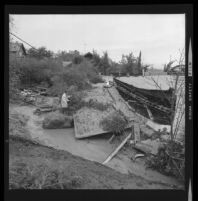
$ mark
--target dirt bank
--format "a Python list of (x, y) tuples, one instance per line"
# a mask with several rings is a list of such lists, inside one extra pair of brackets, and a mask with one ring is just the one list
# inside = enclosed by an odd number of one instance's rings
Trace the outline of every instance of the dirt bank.
[[(49, 184), (43, 180), (41, 185), (40, 178), (36, 178), (32, 179), (31, 174), (37, 173), (38, 176), (39, 172), (39, 168), (45, 169), (40, 176), (43, 178), (47, 171), (48, 177), (57, 172), (62, 171), (60, 177), (64, 176), (61, 180), (62, 188), (93, 189), (158, 189), (162, 189), (175, 188), (163, 184), (149, 181), (141, 177), (130, 174), (131, 175), (125, 175), (111, 169), (96, 162), (89, 161), (80, 157), (72, 155), (68, 152), (47, 147), (37, 144), (35, 144), (28, 140), (25, 140), (22, 138), (12, 136), (9, 141), (10, 165), (10, 179), (11, 181), (10, 186), (13, 188), (18, 188), (22, 187), (31, 188), (48, 188)], [(30, 171), (25, 173), (29, 175), (30, 178), (24, 178), (27, 179), (22, 181), (19, 179), (24, 177), (21, 167)], [(35, 182), (34, 186), (31, 182)], [(52, 183), (50, 187), (51, 189), (53, 184)], [(55, 185), (57, 182), (54, 181)], [(37, 186), (38, 182), (39, 183), (38, 187)], [(30, 181), (28, 180), (33, 179)]]

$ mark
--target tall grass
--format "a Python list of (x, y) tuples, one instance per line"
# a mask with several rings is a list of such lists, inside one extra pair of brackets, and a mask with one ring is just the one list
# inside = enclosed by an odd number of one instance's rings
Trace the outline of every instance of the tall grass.
[(10, 168), (9, 173), (9, 188), (12, 189), (69, 189), (76, 188), (80, 187), (82, 182), (82, 178), (76, 175), (69, 175), (65, 173), (64, 169), (58, 166), (55, 167), (49, 160), (36, 161), (32, 162), (22, 159), (20, 160), (12, 160), (9, 165)]

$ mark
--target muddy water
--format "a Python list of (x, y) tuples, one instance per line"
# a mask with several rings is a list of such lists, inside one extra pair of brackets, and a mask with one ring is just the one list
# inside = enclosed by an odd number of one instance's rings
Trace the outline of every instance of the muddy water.
[[(35, 107), (25, 106), (17, 106), (12, 109), (22, 114), (29, 116), (30, 118), (27, 124), (28, 129), (32, 138), (42, 144), (61, 150), (65, 150), (75, 155), (80, 156), (84, 158), (92, 161), (96, 161), (102, 163), (109, 155), (115, 148), (113, 145), (108, 143), (108, 136), (103, 136), (86, 139), (79, 140), (74, 137), (74, 128), (66, 129), (43, 129), (42, 124), (43, 116), (37, 116), (33, 114)], [(108, 166), (122, 173), (126, 174), (131, 173), (136, 175), (141, 176), (151, 181), (158, 182), (166, 183), (169, 185), (173, 185), (180, 186), (180, 184), (174, 179), (170, 177), (165, 176), (155, 171), (150, 170), (146, 170), (144, 164), (141, 163), (141, 161), (133, 162), (130, 160), (129, 156), (120, 153), (110, 161), (107, 165)]]

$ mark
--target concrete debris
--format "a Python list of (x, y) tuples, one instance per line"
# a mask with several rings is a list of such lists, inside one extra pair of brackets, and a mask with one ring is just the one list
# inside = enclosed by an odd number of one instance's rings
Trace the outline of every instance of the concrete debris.
[(153, 130), (158, 131), (163, 131), (166, 127), (167, 132), (171, 132), (170, 131), (171, 126), (169, 125), (162, 125), (154, 122), (150, 120), (149, 119), (146, 123), (146, 125), (153, 129)]
[(137, 143), (133, 146), (134, 148), (143, 152), (149, 154), (157, 155), (158, 151), (162, 144), (159, 140), (153, 140), (147, 139), (149, 140), (145, 140)]
[(146, 135), (148, 138), (152, 137), (153, 133), (154, 135), (154, 130), (149, 128), (145, 125), (140, 125), (140, 131), (144, 134), (142, 135)]

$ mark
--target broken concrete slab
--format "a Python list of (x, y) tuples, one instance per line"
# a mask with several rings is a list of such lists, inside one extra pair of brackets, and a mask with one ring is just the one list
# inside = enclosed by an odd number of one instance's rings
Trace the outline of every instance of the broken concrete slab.
[(153, 135), (155, 131), (153, 129), (149, 128), (145, 125), (140, 125), (140, 130), (143, 134), (144, 135), (145, 135), (149, 138), (153, 136), (151, 135)]
[(153, 140), (147, 139), (149, 140), (146, 140), (139, 142), (132, 146), (136, 149), (148, 154), (148, 153), (150, 154), (157, 155), (158, 151), (162, 144), (159, 140)]
[(170, 131), (171, 126), (169, 125), (162, 125), (154, 122), (150, 120), (149, 119), (146, 123), (146, 125), (153, 129), (153, 130), (158, 131), (163, 131), (164, 129), (165, 127), (167, 131), (167, 132), (171, 132)]

